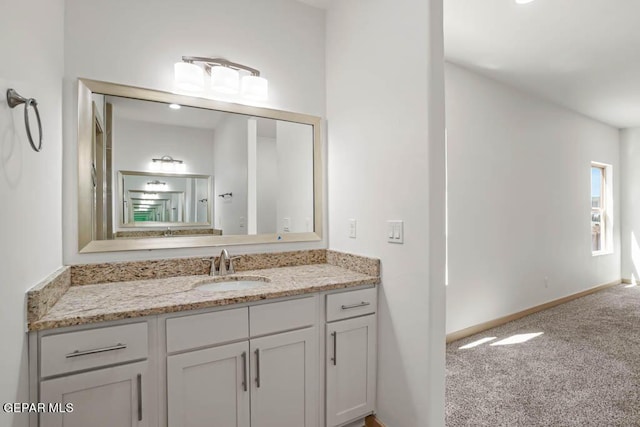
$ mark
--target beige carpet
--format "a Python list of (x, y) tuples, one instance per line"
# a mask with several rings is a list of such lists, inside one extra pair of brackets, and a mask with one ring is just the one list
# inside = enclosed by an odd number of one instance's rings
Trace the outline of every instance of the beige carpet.
[[(619, 285), (447, 345), (446, 425), (450, 427), (468, 426), (640, 426), (640, 287)], [(494, 337), (496, 338), (471, 348), (460, 349), (462, 346)], [(518, 343), (500, 342), (509, 338), (513, 341), (529, 340)]]

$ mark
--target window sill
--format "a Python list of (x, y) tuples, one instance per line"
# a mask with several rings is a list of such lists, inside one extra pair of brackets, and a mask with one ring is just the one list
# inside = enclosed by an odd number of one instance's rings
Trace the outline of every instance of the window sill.
[(602, 251), (592, 252), (592, 255), (593, 257), (607, 255), (611, 255), (615, 252), (611, 250), (604, 250)]

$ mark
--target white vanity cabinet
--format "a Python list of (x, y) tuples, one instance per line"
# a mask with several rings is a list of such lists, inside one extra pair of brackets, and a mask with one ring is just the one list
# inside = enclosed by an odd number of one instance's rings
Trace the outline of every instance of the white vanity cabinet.
[(250, 405), (248, 381), (248, 368), (249, 346), (247, 341), (170, 356), (167, 361), (168, 405), (168, 425), (189, 427), (218, 425), (232, 427), (250, 427)]
[(32, 414), (29, 427), (220, 427), (337, 427), (361, 419), (374, 412), (376, 373), (376, 287), (309, 294), (277, 300), (252, 302), (195, 311), (170, 313), (133, 319), (30, 333), (31, 400), (35, 402), (73, 404), (73, 412)]
[(331, 427), (338, 426), (373, 413), (375, 408), (376, 384), (376, 313), (377, 308), (376, 287), (362, 290), (327, 295), (326, 356), (326, 424)]
[(255, 369), (251, 386), (251, 427), (294, 426), (308, 427), (317, 426), (317, 409), (320, 403), (317, 397), (318, 382), (317, 377), (317, 328), (308, 328), (302, 330), (274, 335), (256, 339), (251, 341), (251, 367)]
[(221, 311), (168, 318), (166, 322), (167, 355), (167, 426), (184, 427), (226, 426), (231, 427), (269, 427), (273, 426), (318, 427), (318, 395), (318, 295), (291, 300)]
[[(148, 427), (157, 425), (157, 402), (153, 387), (154, 381), (148, 361), (148, 326), (146, 321), (130, 324), (40, 336), (39, 378), (40, 402), (59, 404), (63, 411), (43, 413), (31, 418), (31, 424), (43, 427), (111, 427), (115, 426)], [(66, 404), (72, 404), (72, 408), (67, 408)]]
[(63, 407), (67, 403), (73, 403), (73, 412), (65, 413), (45, 413), (40, 415), (40, 427), (83, 427), (90, 426), (94, 427), (133, 426), (139, 427), (148, 426), (149, 415), (150, 411), (156, 411), (149, 400), (143, 405), (143, 395), (150, 393), (144, 382), (148, 375), (148, 367), (146, 362), (142, 362), (77, 374), (41, 382), (41, 401), (61, 403)]

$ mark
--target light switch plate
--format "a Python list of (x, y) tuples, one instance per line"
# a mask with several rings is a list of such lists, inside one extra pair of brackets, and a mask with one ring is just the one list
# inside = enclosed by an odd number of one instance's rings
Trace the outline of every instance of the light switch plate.
[(403, 221), (401, 220), (388, 220), (387, 223), (387, 239), (389, 243), (394, 243), (401, 244), (404, 242)]
[(283, 232), (290, 232), (291, 224), (291, 220), (289, 217), (285, 217), (284, 219), (283, 217)]

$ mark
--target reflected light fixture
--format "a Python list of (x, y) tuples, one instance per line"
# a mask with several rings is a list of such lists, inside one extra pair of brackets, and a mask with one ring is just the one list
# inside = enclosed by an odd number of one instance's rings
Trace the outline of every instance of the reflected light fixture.
[(165, 163), (176, 164), (180, 164), (184, 163), (183, 160), (180, 160), (172, 158), (171, 156), (166, 155), (159, 158), (154, 158), (151, 160), (155, 163)]
[[(181, 62), (174, 64), (175, 78), (175, 83), (178, 88), (192, 92), (199, 92), (205, 90), (204, 76), (205, 72), (210, 75), (210, 86), (213, 91), (228, 94), (239, 94), (248, 99), (260, 101), (265, 101), (268, 97), (268, 81), (260, 75), (259, 70), (221, 58), (211, 58), (205, 57), (183, 56)], [(201, 63), (202, 67), (196, 64)], [(241, 72), (244, 74), (241, 78)]]
[(173, 171), (183, 172), (186, 170), (186, 166), (183, 160), (174, 159), (174, 158), (168, 155), (166, 155), (159, 158), (153, 158), (150, 166), (151, 170), (159, 170), (172, 172)]
[(530, 3), (534, 1), (535, 0), (515, 0), (515, 3), (521, 5)]
[(174, 103), (170, 104), (169, 103), (169, 108), (175, 110), (179, 110), (181, 107), (181, 105)]
[(147, 182), (147, 188), (150, 190), (162, 190), (166, 187), (167, 183), (162, 181), (156, 180), (151, 181)]

